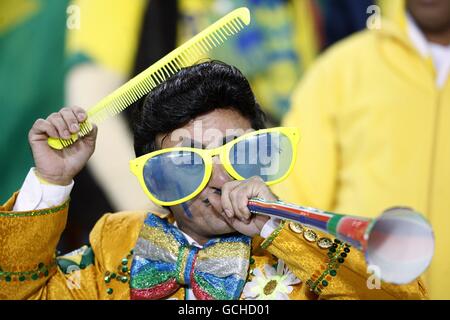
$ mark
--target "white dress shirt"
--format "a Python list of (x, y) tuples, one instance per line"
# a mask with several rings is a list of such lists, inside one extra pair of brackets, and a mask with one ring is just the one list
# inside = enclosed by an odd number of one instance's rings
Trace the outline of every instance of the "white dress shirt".
[(448, 79), (450, 71), (450, 45), (446, 46), (441, 45), (429, 42), (412, 17), (408, 13), (407, 17), (408, 31), (410, 39), (415, 47), (421, 55), (426, 58), (430, 57), (432, 59), (433, 63), (436, 73), (436, 79), (435, 79), (437, 87), (440, 88), (444, 87)]

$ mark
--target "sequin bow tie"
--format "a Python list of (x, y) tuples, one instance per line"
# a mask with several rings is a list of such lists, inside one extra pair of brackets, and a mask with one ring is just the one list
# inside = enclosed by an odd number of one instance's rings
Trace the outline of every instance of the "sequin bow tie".
[(212, 299), (227, 300), (239, 298), (247, 276), (250, 254), (250, 238), (243, 235), (237, 235), (226, 236), (210, 240), (200, 249), (190, 245), (179, 229), (166, 221), (150, 213), (146, 219), (140, 233), (134, 249), (134, 256), (131, 268), (131, 277), (130, 281), (131, 299), (159, 299), (167, 297), (174, 293), (182, 286), (190, 287), (197, 299)]

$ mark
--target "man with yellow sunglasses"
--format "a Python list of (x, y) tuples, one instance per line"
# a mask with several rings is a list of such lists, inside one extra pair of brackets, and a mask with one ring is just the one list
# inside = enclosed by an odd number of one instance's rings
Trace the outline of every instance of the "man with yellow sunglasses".
[(66, 255), (55, 257), (54, 252), (67, 218), (68, 199), (74, 178), (94, 152), (97, 129), (70, 147), (61, 151), (52, 150), (47, 143), (47, 137), (65, 137), (79, 131), (79, 123), (86, 120), (86, 113), (80, 108), (67, 108), (37, 121), (30, 130), (29, 139), (35, 162), (20, 191), (0, 208), (0, 237), (2, 244), (0, 255), (0, 297), (8, 299), (260, 299), (324, 299), (333, 298), (376, 299), (421, 299), (427, 295), (420, 280), (401, 287), (379, 282), (367, 270), (362, 253), (337, 239), (295, 223), (286, 223), (260, 215), (252, 215), (247, 207), (248, 200), (255, 197), (273, 201), (277, 199), (268, 186), (282, 180), (289, 174), (295, 161), (299, 133), (297, 128), (264, 128), (264, 116), (245, 77), (235, 68), (219, 62), (207, 62), (184, 69), (148, 94), (144, 103), (135, 113), (133, 131), (137, 158), (130, 162), (130, 168), (152, 202), (170, 209), (170, 216), (163, 216), (154, 212), (126, 212), (104, 215), (91, 232), (90, 245)]

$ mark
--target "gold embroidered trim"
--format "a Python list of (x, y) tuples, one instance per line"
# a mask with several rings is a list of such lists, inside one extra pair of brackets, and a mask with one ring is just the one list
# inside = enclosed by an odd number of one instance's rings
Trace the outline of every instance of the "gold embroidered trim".
[(64, 209), (69, 205), (70, 200), (69, 198), (66, 202), (61, 205), (54, 207), (46, 209), (29, 211), (17, 212), (0, 212), (0, 217), (16, 218), (25, 217), (30, 217), (46, 215), (52, 214), (60, 211)]
[(281, 231), (284, 227), (285, 223), (285, 221), (282, 221), (280, 224), (265, 241), (261, 244), (261, 248), (265, 249), (271, 244)]

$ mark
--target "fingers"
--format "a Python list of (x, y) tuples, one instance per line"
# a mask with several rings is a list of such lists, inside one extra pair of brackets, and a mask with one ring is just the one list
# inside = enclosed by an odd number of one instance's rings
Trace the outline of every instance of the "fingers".
[(48, 121), (43, 119), (38, 119), (33, 125), (29, 133), (29, 141), (33, 141), (35, 137), (36, 137), (40, 138), (43, 134), (47, 137), (51, 137), (58, 138), (59, 136), (58, 132), (54, 126)]
[(250, 218), (251, 214), (247, 206), (248, 200), (251, 196), (251, 192), (249, 192), (249, 188), (251, 188), (251, 186), (248, 182), (237, 187), (230, 192), (230, 197), (234, 212), (238, 219), (244, 222), (249, 223)]
[(275, 201), (276, 197), (271, 192), (269, 188), (260, 177), (256, 176), (243, 181), (235, 181), (224, 184), (222, 188), (222, 207), (228, 218), (235, 217), (244, 222), (249, 224), (252, 215), (247, 206), (249, 199), (256, 197), (267, 199), (265, 200)]
[[(70, 108), (62, 108), (59, 112), (53, 113), (46, 119), (38, 119), (33, 125), (29, 132), (28, 138), (30, 142), (35, 142), (43, 140), (49, 137), (66, 139), (70, 138), (72, 134), (78, 133), (80, 129), (80, 123), (87, 119), (87, 114), (85, 110), (79, 107), (72, 107)], [(96, 128), (88, 135), (92, 141), (91, 143), (95, 143), (95, 140), (97, 132)]]
[(232, 202), (230, 197), (230, 193), (238, 186), (243, 182), (241, 181), (232, 181), (224, 184), (221, 190), (222, 193), (221, 198), (222, 205), (223, 211), (228, 218), (232, 218), (234, 216), (234, 212)]
[(47, 119), (50, 123), (54, 125), (58, 132), (61, 138), (67, 139), (70, 138), (71, 134), (77, 133), (80, 129), (79, 123), (83, 122), (86, 118), (86, 113), (83, 109), (78, 107), (68, 108), (67, 107), (60, 110), (59, 112), (51, 114)]
[(73, 109), (69, 108), (63, 108), (59, 112), (64, 121), (65, 122), (69, 132), (73, 134), (78, 132), (80, 128), (78, 122), (79, 124), (78, 119)]
[(87, 118), (87, 113), (83, 108), (74, 106), (76, 107), (72, 107), (72, 109), (78, 120), (78, 122), (82, 122), (86, 120)]
[[(229, 223), (230, 219), (226, 213), (224, 211), (222, 205), (221, 195), (220, 195), (212, 193), (208, 195), (208, 201), (215, 210), (217, 212), (227, 221), (228, 221)], [(231, 213), (231, 217), (233, 216)]]
[(78, 133), (80, 129), (79, 123), (83, 122), (87, 118), (87, 114), (83, 109), (78, 107), (68, 108), (67, 107), (62, 109), (58, 112), (53, 113), (45, 120), (55, 129), (58, 134), (55, 136), (58, 138), (69, 139), (71, 136), (71, 134)]
[(248, 181), (234, 181), (224, 184), (222, 191), (222, 204), (224, 211), (228, 218), (234, 217), (242, 221), (242, 222), (249, 223), (250, 221), (251, 214), (247, 206), (248, 199), (252, 197), (251, 190), (251, 186)]
[(98, 127), (94, 124), (92, 124), (92, 130), (85, 136), (84, 136), (83, 140), (84, 142), (89, 144), (93, 146), (95, 146), (98, 131)]
[(70, 133), (66, 124), (60, 113), (52, 113), (47, 119), (48, 122), (56, 129), (58, 133), (58, 137), (66, 139), (70, 138)]

